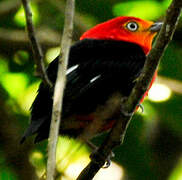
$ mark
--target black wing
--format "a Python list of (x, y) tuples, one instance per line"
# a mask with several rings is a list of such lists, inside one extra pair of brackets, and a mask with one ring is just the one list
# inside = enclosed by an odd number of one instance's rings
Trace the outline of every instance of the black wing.
[[(85, 39), (72, 46), (70, 52), (68, 68), (77, 65), (79, 65), (67, 75), (67, 82), (63, 102), (63, 119), (73, 114), (88, 114), (94, 111), (99, 104), (104, 104), (105, 102), (112, 93), (119, 90), (125, 97), (129, 95), (134, 85), (134, 81), (139, 75), (143, 67), (145, 60), (145, 55), (142, 49), (138, 45), (126, 42), (107, 40), (97, 40)], [(31, 112), (31, 124), (23, 136), (22, 141), (28, 136), (37, 133), (36, 141), (39, 141), (48, 137), (52, 108), (52, 102), (53, 90), (41, 83), (38, 91), (38, 95), (32, 105)], [(47, 70), (48, 75), (51, 81), (55, 84), (58, 62), (58, 58), (56, 58), (49, 66)]]

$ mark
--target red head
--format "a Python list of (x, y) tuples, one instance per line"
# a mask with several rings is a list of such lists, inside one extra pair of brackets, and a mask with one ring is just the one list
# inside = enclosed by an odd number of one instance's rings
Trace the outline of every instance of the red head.
[(135, 43), (141, 46), (145, 53), (146, 55), (150, 50), (152, 45), (152, 41), (155, 36), (157, 31), (159, 31), (160, 27), (161, 27), (162, 23), (155, 23), (151, 21), (148, 21), (140, 19), (135, 17), (131, 17), (123, 16), (124, 17), (119, 17), (115, 18), (103, 23), (99, 24), (86, 32), (81, 36), (80, 40), (87, 38), (95, 39), (110, 40), (126, 41), (128, 42)]

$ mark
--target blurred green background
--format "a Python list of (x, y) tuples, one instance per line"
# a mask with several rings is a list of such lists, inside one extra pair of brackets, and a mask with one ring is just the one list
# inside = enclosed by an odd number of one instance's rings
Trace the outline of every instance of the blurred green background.
[[(173, 39), (166, 51), (159, 68), (159, 75), (157, 80), (144, 103), (144, 113), (138, 112), (135, 115), (128, 129), (125, 140), (123, 145), (114, 150), (115, 157), (111, 166), (107, 169), (102, 169), (95, 179), (96, 180), (182, 180), (182, 72), (182, 21), (181, 19)], [(32, 54), (26, 33), (24, 13), (19, 0), (1, 0), (0, 3), (0, 180), (27, 180), (44, 179), (47, 154), (47, 140), (38, 144), (33, 144), (33, 138), (29, 138), (23, 145), (18, 144), (20, 139), (29, 122), (29, 109), (36, 93), (40, 80), (34, 76), (34, 66)], [(117, 16), (128, 15), (155, 21), (163, 20), (166, 10), (171, 0), (135, 1), (119, 0), (80, 0), (76, 2), (76, 11), (75, 16), (73, 42), (79, 39), (80, 35), (86, 30), (99, 23)], [(33, 19), (36, 29), (38, 39), (44, 51), (46, 64), (50, 63), (58, 54), (61, 35), (64, 23), (64, 15), (65, 1), (61, 0), (32, 0), (31, 5), (33, 13)], [(65, 138), (59, 138), (57, 154), (57, 179), (71, 180), (75, 178), (84, 166), (88, 163), (90, 150), (85, 146), (76, 141)], [(98, 145), (102, 142), (106, 134), (93, 139), (93, 142)]]

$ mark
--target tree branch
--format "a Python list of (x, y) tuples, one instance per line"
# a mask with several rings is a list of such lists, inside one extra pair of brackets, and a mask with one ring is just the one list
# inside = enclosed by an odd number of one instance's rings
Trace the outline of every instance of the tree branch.
[(0, 17), (5, 16), (12, 12), (14, 12), (18, 9), (21, 4), (22, 3), (18, 0), (12, 0), (14, 1), (10, 0), (8, 0), (0, 2)]
[(173, 92), (181, 95), (182, 93), (182, 82), (178, 80), (164, 77), (162, 76), (158, 76), (156, 80), (157, 83), (159, 83), (167, 85)]
[(74, 15), (75, 1), (73, 0), (67, 0), (65, 14), (65, 21), (63, 34), (61, 44), (61, 54), (59, 57), (59, 63), (57, 75), (57, 78), (54, 90), (53, 105), (52, 115), (51, 122), (49, 138), (48, 147), (48, 151), (47, 172), (47, 180), (54, 180), (56, 161), (56, 148), (59, 131), (60, 124), (61, 120), (62, 105), (63, 99), (63, 94), (65, 85), (66, 77), (66, 72), (67, 68), (69, 51), (71, 43), (71, 40), (73, 28), (73, 19)]
[[(0, 50), (1, 54), (10, 55), (8, 54), (13, 53), (18, 50), (31, 50), (31, 47), (29, 43), (29, 40), (25, 31), (21, 30), (12, 30), (1, 28), (0, 29)], [(60, 36), (57, 32), (50, 29), (46, 27), (42, 27), (38, 29), (36, 33), (43, 50), (44, 51), (45, 51), (49, 48), (57, 46), (60, 44)], [(49, 36), (46, 35), (49, 34)]]
[(52, 86), (52, 84), (49, 80), (45, 70), (43, 59), (43, 54), (40, 46), (36, 38), (33, 24), (32, 19), (32, 13), (29, 5), (28, 0), (22, 0), (22, 3), (24, 8), (26, 19), (27, 28), (28, 34), (31, 44), (34, 55), (34, 58), (36, 66), (35, 74), (40, 77), (42, 78), (44, 83), (50, 86)]
[[(99, 170), (104, 164), (107, 158), (110, 154), (112, 149), (123, 142), (127, 128), (133, 115), (136, 108), (147, 89), (159, 63), (164, 51), (168, 45), (173, 36), (173, 34), (176, 28), (180, 14), (182, 6), (182, 0), (173, 0), (169, 8), (168, 8), (163, 27), (160, 32), (155, 45), (153, 49), (152, 49), (147, 57), (144, 67), (143, 71), (137, 82), (130, 95), (127, 99), (122, 102), (121, 114), (108, 136), (101, 146), (99, 147), (98, 151), (91, 156), (91, 162), (87, 166), (81, 173), (77, 179), (78, 180), (91, 180)], [(102, 156), (104, 158), (99, 158)]]
[[(74, 22), (75, 26), (77, 26), (79, 29), (80, 30), (83, 32), (84, 32), (88, 29), (92, 27), (89, 26), (91, 26), (88, 22), (87, 24), (83, 22), (83, 20), (82, 16), (79, 12), (75, 12), (74, 18)], [(48, 0), (51, 4), (57, 8), (61, 13), (64, 13), (65, 5), (64, 1), (56, 0)]]

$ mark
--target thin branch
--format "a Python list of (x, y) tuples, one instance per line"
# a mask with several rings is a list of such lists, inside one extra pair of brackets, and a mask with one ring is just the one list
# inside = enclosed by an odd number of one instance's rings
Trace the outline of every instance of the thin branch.
[[(31, 45), (29, 44), (29, 40), (25, 31), (21, 30), (11, 30), (3, 28), (0, 28), (0, 52), (3, 54), (9, 55), (11, 53), (13, 54), (15, 51), (20, 50), (31, 50)], [(40, 43), (43, 50), (44, 51), (45, 51), (49, 48), (57, 46), (60, 44), (60, 37), (59, 33), (50, 29), (46, 27), (42, 27), (42, 28), (37, 29), (36, 33)], [(49, 34), (49, 36), (46, 35)]]
[(182, 82), (178, 80), (164, 77), (160, 76), (158, 76), (156, 80), (157, 84), (158, 83), (164, 84), (170, 88), (173, 92), (181, 95), (182, 93)]
[[(91, 161), (87, 166), (81, 173), (77, 179), (78, 180), (91, 180), (99, 170), (104, 164), (107, 158), (110, 154), (112, 149), (123, 142), (127, 128), (133, 115), (137, 105), (140, 101), (148, 87), (155, 71), (165, 50), (173, 36), (173, 34), (176, 28), (180, 14), (182, 6), (182, 0), (173, 0), (169, 8), (168, 8), (163, 27), (162, 28), (157, 39), (157, 41), (154, 47), (150, 52), (146, 60), (143, 71), (131, 93), (128, 99), (122, 102), (122, 111), (119, 118), (116, 122), (114, 126), (106, 139), (100, 147), (96, 153), (92, 154)], [(102, 156), (104, 158), (99, 158)]]
[(8, 0), (0, 2), (0, 17), (6, 16), (7, 15), (12, 12), (14, 12), (20, 7), (21, 3), (19, 0), (12, 0), (14, 1), (10, 0)]
[[(91, 23), (87, 22), (88, 23), (84, 23), (83, 18), (84, 15), (82, 15), (78, 12), (75, 12), (74, 18), (74, 22), (75, 26), (77, 26), (79, 29), (80, 30), (83, 32), (84, 32), (88, 29), (91, 28)], [(48, 2), (49, 2), (54, 6), (62, 13), (64, 13), (65, 6), (65, 2), (64, 1), (56, 0), (48, 0)]]
[(35, 32), (32, 20), (32, 14), (28, 0), (22, 0), (22, 2), (24, 9), (26, 17), (26, 21), (28, 34), (31, 44), (34, 55), (35, 65), (36, 63), (36, 69), (35, 74), (40, 77), (42, 78), (44, 83), (50, 86), (52, 86), (52, 84), (49, 80), (45, 70), (43, 59), (43, 54), (40, 46), (36, 38), (35, 33)]
[(63, 100), (63, 94), (65, 85), (66, 77), (66, 72), (68, 61), (69, 51), (71, 43), (71, 40), (73, 28), (73, 19), (74, 15), (75, 1), (73, 0), (67, 0), (65, 12), (65, 21), (63, 34), (61, 44), (61, 54), (59, 57), (59, 63), (57, 75), (57, 78), (54, 90), (53, 105), (51, 124), (49, 138), (48, 147), (48, 151), (47, 172), (47, 180), (54, 180), (56, 161), (56, 148), (59, 130), (60, 125), (61, 121), (62, 104)]

